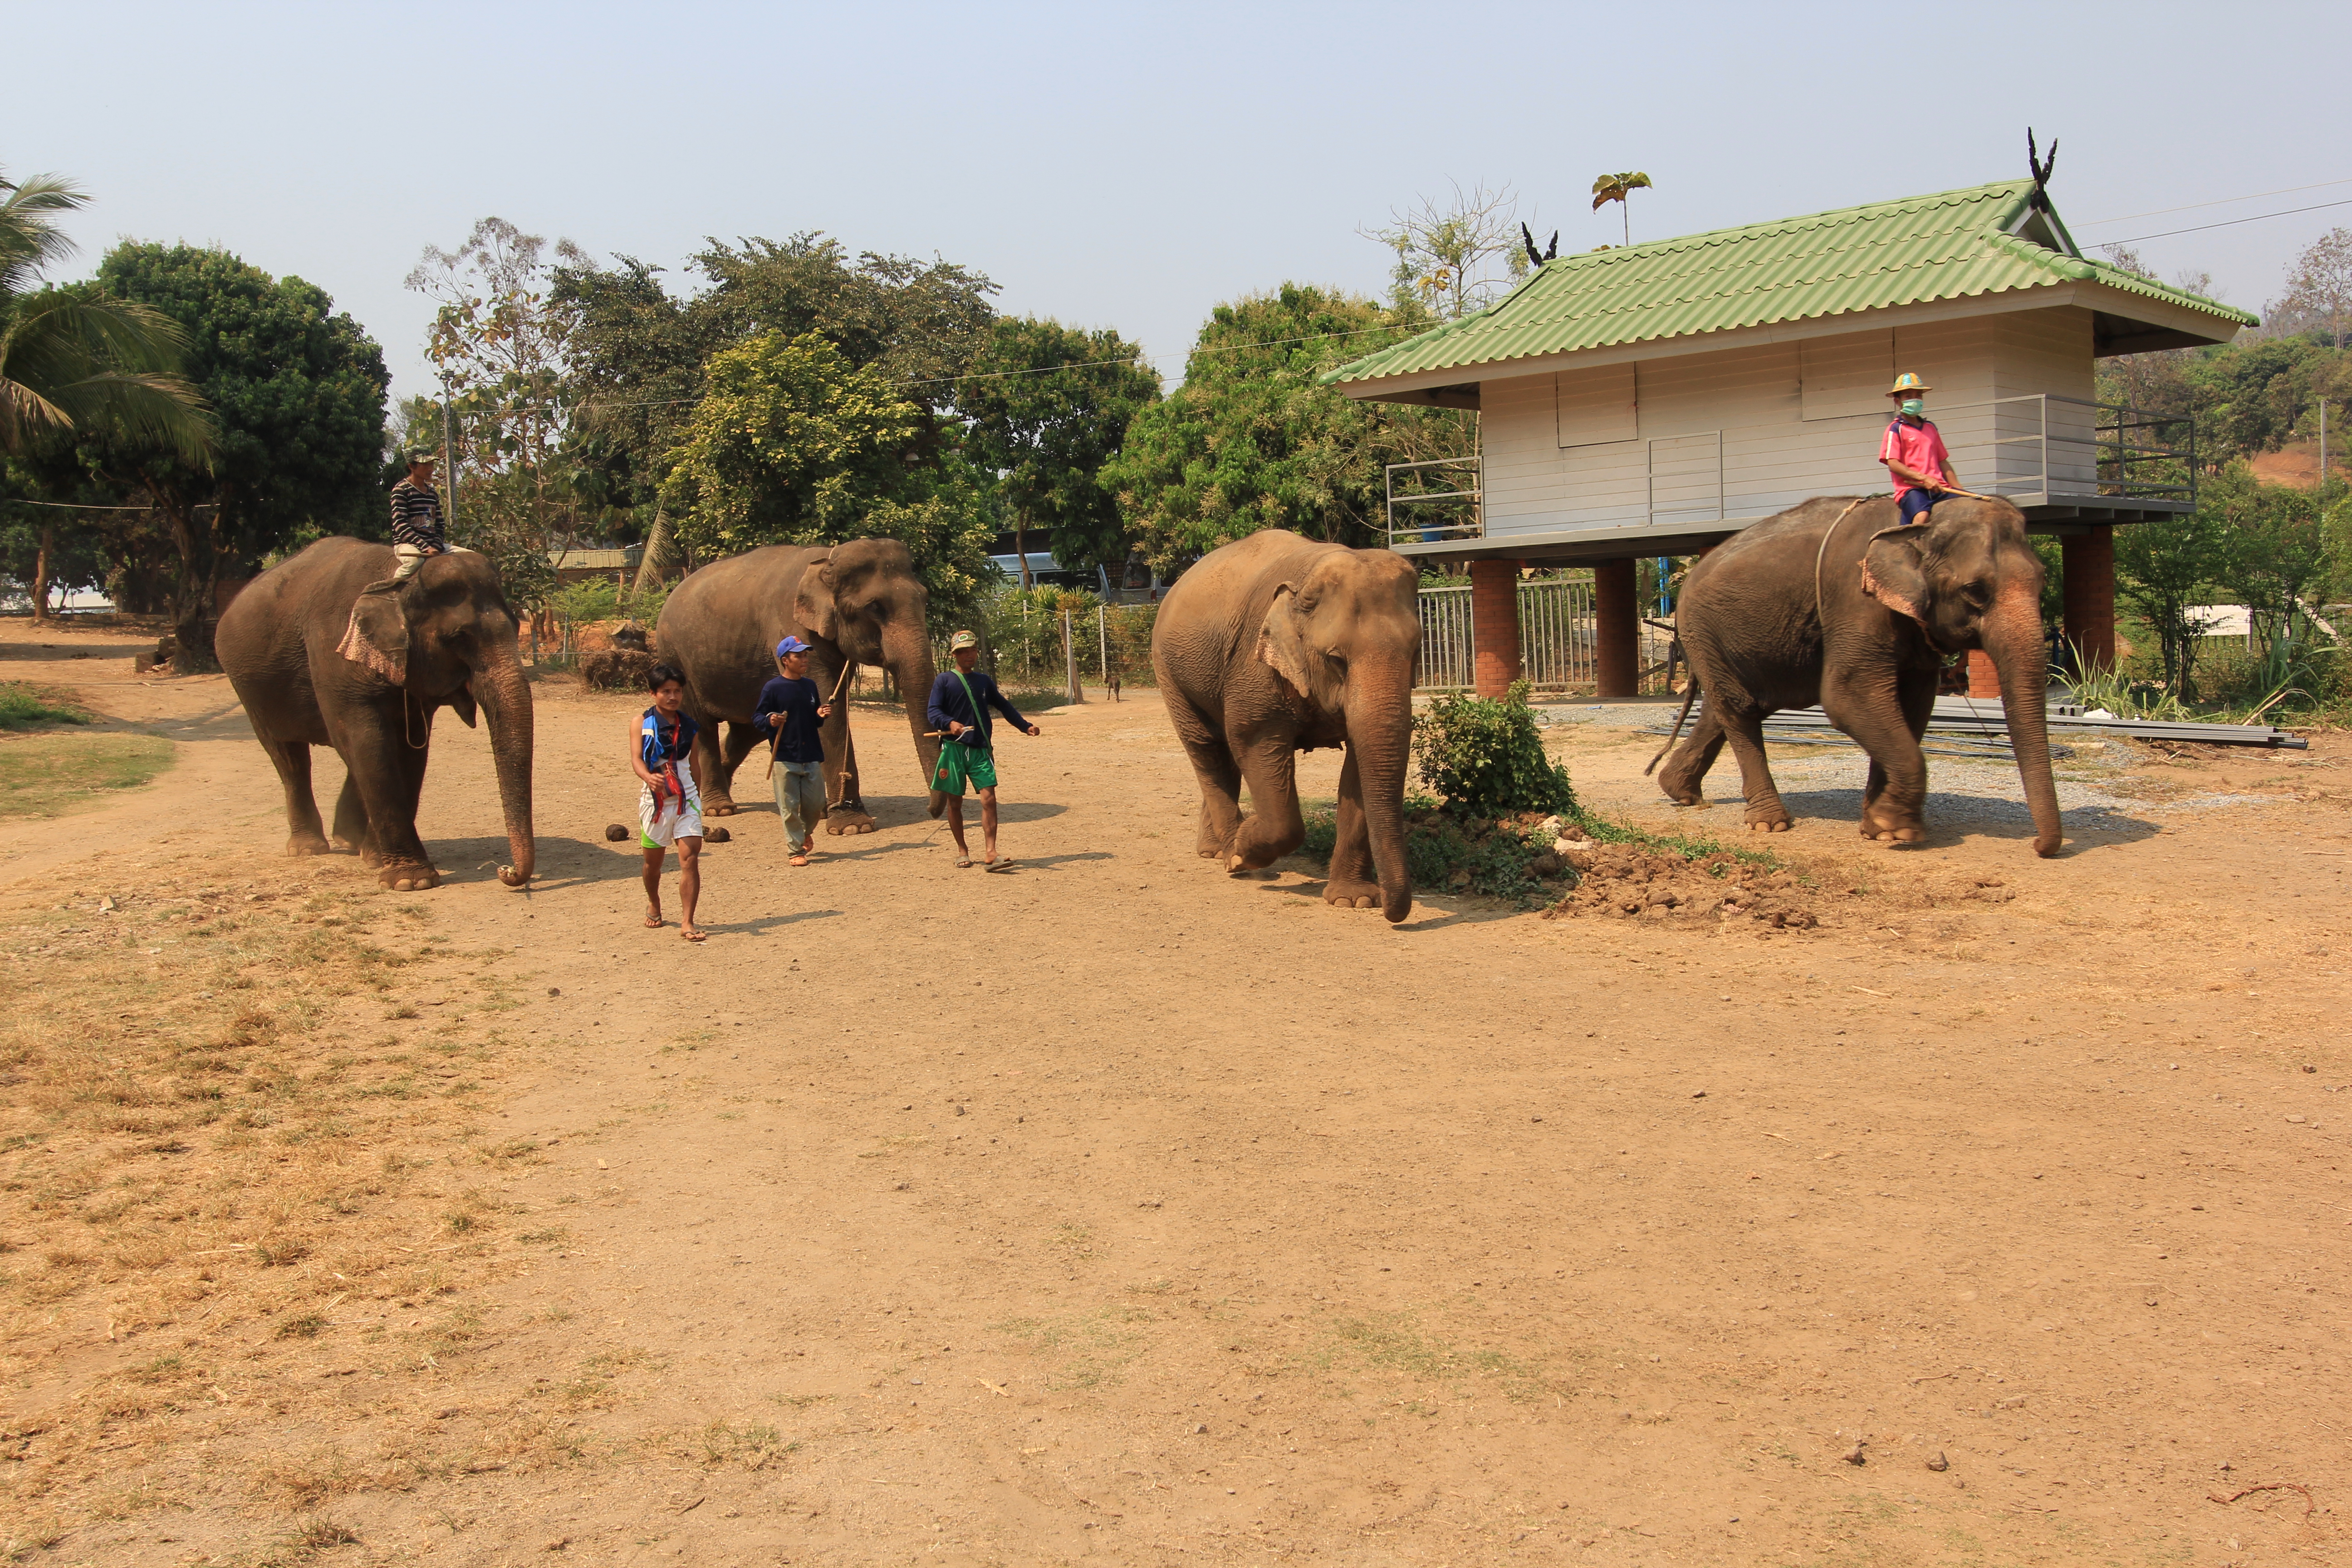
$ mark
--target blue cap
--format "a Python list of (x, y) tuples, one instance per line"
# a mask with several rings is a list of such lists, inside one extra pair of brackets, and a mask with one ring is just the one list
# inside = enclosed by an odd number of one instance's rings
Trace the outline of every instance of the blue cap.
[(788, 635), (776, 646), (775, 656), (780, 658), (797, 653), (809, 651), (809, 646), (796, 637)]

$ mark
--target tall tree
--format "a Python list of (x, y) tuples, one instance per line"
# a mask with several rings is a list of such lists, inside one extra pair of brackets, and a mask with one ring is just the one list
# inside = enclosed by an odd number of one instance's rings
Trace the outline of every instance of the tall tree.
[(208, 467), (116, 428), (89, 447), (97, 468), (142, 489), (169, 528), (177, 561), (173, 608), (179, 645), (194, 662), (211, 660), (209, 613), (221, 577), (254, 569), (268, 552), (373, 517), (384, 503), (382, 481), (387, 375), (380, 349), (324, 291), (295, 277), (277, 279), (223, 250), (125, 242), (108, 254), (97, 274), (101, 287), (173, 320), (186, 338), (189, 375), (213, 410), (218, 431)]
[(1082, 331), (1048, 320), (1007, 318), (995, 321), (984, 346), (955, 385), (958, 410), (968, 422), (972, 458), (998, 474), (1006, 504), (1013, 510), (1022, 584), (1029, 586), (1027, 531), (1033, 525), (1045, 531), (1057, 563), (1076, 572), (1123, 565), (1129, 551), (1116, 497), (1100, 484), (1100, 471), (1118, 452), (1133, 417), (1159, 397), (1159, 377), (1140, 363), (1140, 349), (1110, 331)]
[(2352, 331), (2352, 228), (2336, 227), (2307, 247), (2291, 268), (2284, 294), (2264, 310), (2265, 324), (2291, 331), (2325, 331), (2336, 350), (2346, 349), (2347, 331)]
[(1323, 372), (1427, 327), (1427, 315), (1383, 308), (1361, 296), (1287, 282), (1276, 290), (1217, 307), (1198, 335), (1181, 387), (1136, 415), (1118, 456), (1103, 468), (1100, 483), (1117, 494), (1126, 523), (1153, 564), (1168, 575), (1209, 549), (1265, 528), (1286, 528), (1314, 537), (1360, 545), (1385, 542), (1385, 463), (1473, 455), (1475, 431), (1466, 413), (1354, 401), (1318, 382)]
[(2220, 523), (2212, 513), (2201, 510), (2143, 522), (2116, 531), (2114, 553), (2118, 595), (2140, 616), (2157, 635), (2167, 689), (2185, 701), (2195, 697), (2193, 666), (2203, 638), (2215, 623), (2202, 607), (2210, 604), (2216, 582), (2224, 571), (2225, 548)]
[[(57, 226), (59, 215), (88, 205), (84, 193), (52, 175), (16, 183), (0, 177), (0, 458), (32, 459), (96, 424), (200, 466), (209, 461), (213, 430), (201, 397), (182, 374), (185, 340), (176, 322), (156, 311), (88, 286), (33, 289), (46, 269), (71, 255), (74, 246)], [(26, 524), (34, 552), (30, 579), (35, 619), (46, 617), (52, 563), (78, 552), (71, 542), (60, 550), (58, 516)]]
[(1481, 183), (1466, 193), (1456, 184), (1448, 203), (1423, 197), (1415, 206), (1393, 211), (1390, 227), (1359, 231), (1391, 247), (1397, 258), (1392, 273), (1392, 297), (1399, 308), (1423, 310), (1451, 321), (1483, 308), (1528, 272), (1528, 258), (1518, 243), (1517, 201), (1508, 186), (1493, 191)]

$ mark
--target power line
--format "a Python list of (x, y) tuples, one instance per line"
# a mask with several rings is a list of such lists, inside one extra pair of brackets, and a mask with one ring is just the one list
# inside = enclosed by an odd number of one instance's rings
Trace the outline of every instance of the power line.
[(2198, 203), (2177, 207), (2121, 216), (2102, 220), (2087, 220), (2079, 226), (2091, 227), (2151, 216), (2161, 216), (2245, 201), (2352, 183), (2352, 179), (2340, 179), (2315, 183), (2309, 184)]
[(2352, 197), (2297, 208), (2233, 219), (2114, 241), (2099, 242), (2103, 247), (2134, 244), (2150, 239), (2207, 230), (2241, 224), (2339, 206), (2352, 205)]

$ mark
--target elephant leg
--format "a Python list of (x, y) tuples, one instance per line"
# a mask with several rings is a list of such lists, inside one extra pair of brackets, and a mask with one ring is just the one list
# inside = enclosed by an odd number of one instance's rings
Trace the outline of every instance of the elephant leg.
[(1223, 859), (1230, 854), (1241, 820), (1239, 802), (1241, 773), (1224, 740), (1193, 706), (1171, 688), (1166, 702), (1171, 722), (1194, 769), (1201, 794), (1196, 851), (1202, 858)]
[(1239, 749), (1239, 764), (1252, 798), (1252, 811), (1236, 831), (1225, 868), (1233, 873), (1261, 868), (1298, 848), (1306, 835), (1296, 788), (1296, 752), (1286, 736), (1257, 740)]
[(289, 856), (306, 857), (330, 852), (330, 846), (324, 835), (312, 788), (310, 747), (304, 741), (277, 742), (264, 740), (263, 743), (281, 780), (289, 829)]
[(365, 865), (373, 867), (380, 861), (381, 856), (373, 841), (365, 805), (355, 776), (347, 772), (336, 805), (333, 830), (335, 847), (358, 853)]
[(1832, 691), (1824, 689), (1824, 710), (1838, 727), (1864, 747), (1871, 758), (1859, 827), (1862, 836), (1877, 841), (1916, 843), (1927, 838), (1924, 813), (1927, 765), (1919, 742), (1932, 716), (1937, 671), (1903, 671), (1896, 679), (1891, 694), (1874, 680), (1869, 687), (1848, 686), (1837, 695), (1832, 710)]
[(1324, 896), (1328, 904), (1362, 909), (1380, 908), (1383, 899), (1378, 883), (1355, 751), (1351, 744), (1348, 749), (1339, 781), (1336, 817), (1336, 839)]
[(730, 722), (726, 726), (726, 736), (719, 758), (719, 787), (730, 800), (733, 777), (761, 739), (751, 724)]
[(1725, 745), (1726, 732), (1716, 712), (1717, 704), (1710, 702), (1702, 710), (1699, 720), (1669, 757), (1661, 771), (1660, 783), (1664, 795), (1678, 804), (1692, 806), (1705, 806), (1704, 780)]
[(705, 819), (735, 815), (738, 809), (730, 795), (731, 771), (723, 764), (719, 721), (699, 713), (690, 713), (698, 727), (690, 750), (690, 763)]
[[(337, 745), (350, 777), (356, 782), (369, 825), (369, 839), (380, 858), (376, 870), (379, 885), (395, 891), (421, 890), (436, 887), (439, 878), (415, 830), (415, 807), (423, 778), (423, 747), (412, 747), (401, 721), (406, 716), (409, 729), (418, 729), (416, 716), (396, 705), (389, 712), (368, 709), (353, 722), (342, 723)], [(419, 738), (429, 741), (429, 726)]]
[(825, 764), (828, 801), (825, 830), (830, 836), (870, 834), (877, 826), (873, 816), (863, 806), (860, 771), (853, 736), (845, 723), (838, 762), (829, 754)]
[(1769, 768), (1762, 734), (1763, 710), (1752, 709), (1725, 710), (1720, 719), (1723, 734), (1740, 766), (1747, 823), (1751, 830), (1778, 832), (1790, 830), (1793, 820), (1779, 795)]

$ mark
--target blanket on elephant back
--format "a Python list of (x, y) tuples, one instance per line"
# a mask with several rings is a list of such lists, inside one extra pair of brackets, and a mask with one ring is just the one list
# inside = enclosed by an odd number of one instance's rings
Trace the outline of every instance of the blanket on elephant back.
[(355, 605), (345, 633), (336, 650), (342, 658), (367, 667), (394, 685), (404, 685), (405, 647), (388, 649), (379, 647), (369, 637), (362, 620), (360, 606)]

